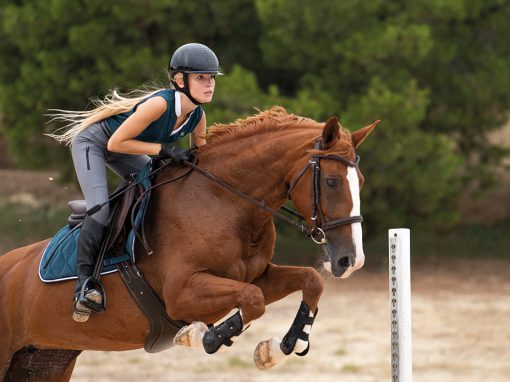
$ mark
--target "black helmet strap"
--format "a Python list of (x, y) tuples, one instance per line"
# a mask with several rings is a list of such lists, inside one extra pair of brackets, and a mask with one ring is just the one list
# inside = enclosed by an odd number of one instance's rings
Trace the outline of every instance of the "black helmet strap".
[(198, 101), (191, 95), (189, 87), (188, 73), (184, 72), (183, 75), (184, 87), (179, 87), (177, 83), (172, 79), (171, 81), (177, 90), (185, 94), (190, 99), (193, 104), (197, 105), (201, 105), (204, 104)]

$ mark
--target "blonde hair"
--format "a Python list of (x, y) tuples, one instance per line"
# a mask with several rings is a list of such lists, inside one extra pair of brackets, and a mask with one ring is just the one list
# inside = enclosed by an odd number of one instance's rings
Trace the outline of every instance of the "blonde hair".
[[(123, 95), (116, 90), (112, 90), (106, 95), (104, 99), (92, 99), (91, 102), (96, 107), (91, 110), (79, 111), (56, 109), (49, 109), (53, 113), (46, 114), (52, 118), (48, 123), (56, 121), (66, 123), (66, 125), (49, 134), (44, 134), (64, 144), (70, 145), (77, 134), (93, 124), (114, 115), (126, 112), (132, 109), (136, 104), (144, 99), (153, 95), (163, 89), (152, 87), (137, 89)], [(62, 130), (66, 130), (62, 133), (57, 133)]]

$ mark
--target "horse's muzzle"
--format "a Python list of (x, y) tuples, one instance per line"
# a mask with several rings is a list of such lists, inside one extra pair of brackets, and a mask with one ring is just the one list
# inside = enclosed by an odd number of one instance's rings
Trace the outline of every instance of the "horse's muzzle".
[(324, 262), (324, 268), (331, 273), (332, 276), (338, 278), (346, 278), (350, 276), (353, 272), (362, 266), (356, 267), (356, 256), (353, 248), (337, 248), (329, 242), (322, 246), (324, 253), (325, 257)]
[(355, 262), (355, 254), (348, 254), (350, 255), (339, 256), (335, 257), (330, 263), (331, 270), (331, 274), (335, 277), (341, 277), (339, 278), (348, 277), (351, 272), (346, 273), (349, 269), (353, 267)]

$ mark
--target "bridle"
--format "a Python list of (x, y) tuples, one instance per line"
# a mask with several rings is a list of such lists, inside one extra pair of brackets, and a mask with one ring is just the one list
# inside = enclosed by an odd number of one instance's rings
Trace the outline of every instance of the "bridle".
[[(320, 206), (321, 187), (320, 189), (320, 163), (321, 159), (335, 160), (349, 167), (357, 168), (359, 164), (360, 158), (357, 154), (354, 161), (353, 161), (337, 155), (333, 155), (313, 154), (309, 161), (297, 174), (291, 181), (287, 194), (287, 198), (291, 200), (291, 193), (308, 170), (309, 168), (312, 173), (312, 204), (311, 219), (314, 225), (309, 235), (316, 244), (326, 244), (326, 231), (339, 226), (362, 222), (363, 218), (361, 215), (345, 217), (327, 221)], [(314, 149), (321, 149), (321, 141), (320, 138), (315, 141)]]

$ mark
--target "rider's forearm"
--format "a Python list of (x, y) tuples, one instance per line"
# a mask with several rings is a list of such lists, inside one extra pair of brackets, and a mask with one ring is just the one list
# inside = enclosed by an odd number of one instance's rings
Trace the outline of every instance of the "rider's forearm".
[(206, 144), (206, 139), (202, 138), (203, 137), (199, 137), (191, 136), (190, 134), (190, 146), (194, 145), (199, 146), (201, 146)]
[(109, 139), (107, 147), (109, 151), (114, 152), (136, 155), (149, 155), (154, 156), (158, 155), (161, 149), (161, 143), (153, 143), (145, 142), (133, 139), (126, 140), (122, 141), (118, 141), (114, 139)]

